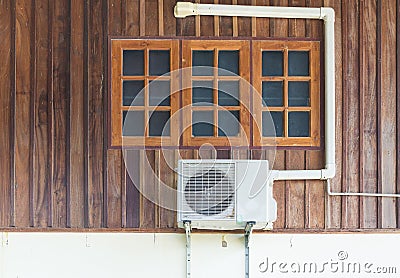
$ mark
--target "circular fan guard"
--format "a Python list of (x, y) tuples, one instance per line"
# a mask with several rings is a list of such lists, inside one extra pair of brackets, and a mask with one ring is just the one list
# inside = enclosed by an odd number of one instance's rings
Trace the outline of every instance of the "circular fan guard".
[(234, 183), (223, 171), (212, 169), (207, 171), (199, 173), (193, 176), (187, 181), (184, 192), (186, 201), (192, 210), (200, 214), (210, 216), (219, 214), (225, 211), (230, 205), (233, 200), (234, 194)]

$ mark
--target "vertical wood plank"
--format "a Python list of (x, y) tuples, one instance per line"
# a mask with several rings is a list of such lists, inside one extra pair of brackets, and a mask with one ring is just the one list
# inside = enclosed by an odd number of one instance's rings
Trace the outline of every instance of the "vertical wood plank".
[[(297, 228), (301, 229), (305, 227), (305, 181), (299, 180), (301, 181), (288, 181), (286, 188), (286, 228)], [(287, 152), (286, 160), (287, 170), (299, 170), (304, 169), (305, 165), (305, 152), (300, 150), (291, 150)]]
[[(274, 223), (274, 228), (282, 229), (287, 226), (286, 212), (287, 208), (286, 199), (286, 188), (287, 186), (285, 181), (275, 181), (273, 189), (273, 196), (277, 203), (277, 219)], [(275, 154), (275, 161), (270, 161), (270, 163), (273, 163), (273, 169), (278, 170), (285, 170), (285, 160), (286, 152), (282, 150), (277, 150)]]
[[(200, 35), (203, 36), (214, 36), (215, 22), (214, 17), (212, 16), (202, 16), (200, 19), (200, 23), (202, 27), (200, 31)], [(206, 4), (213, 4), (214, 2), (214, 0), (202, 0), (201, 3)]]
[(0, 60), (2, 61), (2, 65), (0, 68), (0, 125), (4, 131), (0, 139), (0, 175), (2, 178), (2, 182), (0, 188), (0, 227), (6, 227), (10, 226), (11, 206), (10, 197), (11, 199), (11, 156), (13, 151), (11, 147), (11, 116), (11, 102), (12, 82), (13, 82), (11, 73), (12, 69), (11, 58), (12, 60), (12, 32), (12, 6), (10, 1), (3, 1), (0, 7), (0, 36), (2, 39), (2, 46), (0, 49)]
[(140, 183), (141, 183), (140, 188), (141, 196), (140, 205), (140, 228), (155, 228), (155, 206), (152, 200), (154, 200), (156, 192), (155, 191), (155, 175), (154, 171), (155, 167), (155, 150), (141, 150), (140, 153), (141, 160), (140, 161), (140, 174), (141, 178)]
[[(377, 88), (376, 84), (377, 74), (376, 70), (377, 66), (376, 37), (376, 1), (365, 1), (360, 3), (360, 18), (361, 22), (360, 27), (360, 113), (360, 126), (361, 130), (360, 137), (360, 153), (362, 156), (360, 160), (360, 178), (361, 190), (364, 192), (376, 192), (377, 190), (377, 92)], [(360, 223), (361, 228), (377, 228), (377, 198), (361, 198), (360, 203), (361, 208)]]
[[(269, 24), (270, 30), (270, 35), (274, 37), (279, 37), (284, 38), (282, 37), (287, 37), (289, 33), (288, 26), (288, 19), (270, 19), (270, 26)], [(270, 0), (270, 5), (273, 6), (288, 6), (288, 0), (278, 1), (280, 0)]]
[(119, 228), (122, 226), (122, 222), (121, 193), (121, 171), (123, 160), (121, 160), (121, 156), (120, 151), (114, 151), (108, 152), (107, 159), (107, 207), (107, 227), (114, 228)]
[[(240, 17), (237, 19), (238, 23), (238, 31), (237, 31), (239, 36), (247, 37), (251, 37), (252, 35), (252, 19), (247, 17)], [(253, 3), (252, 2), (251, 0), (239, 0), (237, 1), (239, 5), (245, 5), (249, 6)]]
[(159, 24), (158, 9), (158, 5), (157, 0), (148, 0), (146, 1), (145, 2), (145, 35), (148, 36), (157, 36), (159, 31), (158, 28)]
[[(256, 21), (255, 28), (255, 33), (257, 37), (269, 37), (270, 33), (270, 19), (268, 18), (255, 18), (255, 23)], [(256, 0), (256, 5), (261, 6), (269, 6), (270, 4), (270, 0)]]
[[(218, 16), (214, 16), (214, 36), (219, 36), (220, 34), (220, 17)], [(214, 4), (219, 4), (219, 0), (214, 0)]]
[[(399, 111), (400, 107), (400, 88), (399, 84), (400, 80), (400, 70), (397, 70), (397, 104), (396, 102), (397, 107), (396, 111)], [(396, 37), (397, 48), (399, 48), (400, 46), (400, 22), (398, 19), (396, 27), (397, 36)], [(399, 144), (400, 140), (400, 113), (398, 112), (397, 113), (397, 141)], [(397, 163), (397, 192), (400, 192), (400, 163)], [(400, 0), (397, 0), (397, 18), (400, 18)], [(397, 69), (399, 69), (400, 67), (400, 56), (398, 53), (396, 57)], [(397, 228), (400, 228), (400, 214), (398, 211), (397, 214)], [(397, 162), (400, 158), (400, 148), (397, 148)], [(400, 205), (400, 201), (398, 197), (397, 199), (397, 208), (399, 211)]]
[[(325, 6), (333, 7), (335, 11), (335, 64), (335, 77), (336, 107), (336, 129), (335, 134), (336, 140), (335, 144), (336, 172), (335, 176), (331, 182), (331, 189), (337, 192), (342, 189), (342, 156), (343, 158), (342, 146), (343, 120), (342, 116), (343, 112), (342, 105), (343, 98), (342, 81), (342, 71), (343, 59), (342, 50), (343, 52), (342, 43), (342, 17), (341, 8), (342, 2), (333, 0), (325, 0), (324, 3)], [(326, 218), (326, 227), (339, 229), (341, 227), (342, 201), (342, 197), (328, 197), (326, 204), (328, 214)]]
[(16, 59), (16, 76), (15, 85), (16, 91), (15, 104), (15, 174), (15, 191), (14, 195), (15, 209), (15, 226), (26, 227), (30, 227), (30, 206), (31, 202), (30, 198), (31, 190), (30, 182), (31, 174), (31, 153), (32, 143), (30, 139), (31, 129), (30, 121), (31, 113), (30, 106), (33, 88), (31, 66), (34, 62), (34, 55), (31, 51), (32, 37), (32, 16), (31, 12), (32, 4), (30, 0), (18, 0), (16, 3), (16, 13), (15, 17), (16, 23), (15, 45)]
[(69, 97), (69, 21), (64, 19), (69, 18), (69, 5), (68, 1), (57, 1), (53, 3), (52, 35), (53, 49), (53, 126), (54, 141), (53, 160), (54, 165), (53, 172), (53, 227), (67, 227), (67, 196), (68, 192), (67, 169), (67, 162), (69, 154), (69, 111), (68, 103)]
[[(238, 31), (238, 17), (236, 16), (235, 15), (232, 19), (232, 24), (233, 32), (232, 30), (233, 36), (233, 37), (237, 37), (239, 32)], [(236, 0), (232, 0), (232, 5), (237, 5), (238, 3), (238, 1)]]
[[(381, 79), (380, 98), (380, 117), (379, 121), (380, 151), (379, 156), (380, 162), (380, 188), (383, 193), (391, 193), (396, 192), (396, 146), (396, 126), (392, 123), (396, 122), (396, 89), (396, 60), (393, 58), (396, 57), (396, 0), (380, 2), (381, 8), (381, 29), (378, 31), (381, 37), (380, 56), (381, 60), (380, 75)], [(392, 228), (396, 227), (396, 204), (394, 199), (390, 198), (383, 198), (381, 201), (381, 208), (380, 215), (382, 228)]]
[(35, 75), (34, 113), (34, 125), (33, 170), (33, 223), (35, 227), (47, 227), (48, 223), (49, 190), (50, 192), (49, 183), (50, 176), (49, 169), (48, 130), (51, 124), (51, 120), (48, 116), (49, 103), (48, 102), (48, 77), (51, 73), (48, 68), (49, 64), (48, 56), (49, 42), (48, 31), (49, 33), (48, 19), (48, 12), (49, 6), (47, 0), (37, 0), (35, 3), (35, 55), (36, 59), (35, 68)]
[[(233, 19), (234, 18), (230, 17), (222, 16), (224, 17), (219, 17), (219, 35), (222, 36), (233, 36)], [(231, 5), (232, 4), (232, 0), (219, 0), (219, 4)]]
[[(122, 199), (123, 201), (122, 192), (123, 192), (122, 183), (124, 174), (123, 169), (123, 165), (122, 151), (111, 149), (107, 150), (107, 146), (105, 146), (106, 150), (105, 151), (107, 155), (107, 168), (106, 166), (107, 174), (107, 182), (106, 202), (105, 200), (107, 216), (106, 223), (107, 227), (118, 228), (127, 224), (121, 219), (126, 218), (125, 212), (126, 208), (122, 209)], [(122, 35), (123, 31), (121, 26), (125, 26), (124, 18), (122, 15), (125, 11), (122, 10), (122, 4), (123, 0), (113, 0), (108, 3), (108, 33), (114, 35)], [(109, 103), (108, 94), (105, 94), (105, 102)], [(105, 110), (109, 105), (105, 105)]]
[(133, 228), (139, 228), (140, 224), (140, 194), (139, 190), (140, 186), (140, 150), (127, 150), (126, 153), (126, 159), (125, 157), (127, 171), (126, 172), (126, 196), (122, 196), (126, 198), (126, 227)]
[(124, 18), (122, 14), (126, 12), (122, 10), (122, 2), (125, 0), (109, 0), (108, 3), (108, 26), (109, 28), (108, 35), (115, 35), (117, 36), (122, 34), (122, 28), (126, 26), (125, 25), (123, 21)]
[[(325, 205), (325, 197), (326, 193), (325, 186), (325, 182), (314, 180), (306, 180), (305, 197), (305, 228), (320, 229), (325, 227), (326, 210)], [(319, 150), (317, 151), (306, 151), (306, 169), (321, 169), (325, 167), (324, 162), (324, 150)], [(306, 24), (305, 28), (306, 36), (311, 38), (318, 39), (322, 42), (324, 42), (322, 30), (323, 22), (319, 20), (306, 20), (305, 23)], [(312, 0), (307, 2), (307, 6), (314, 7), (321, 7), (323, 4), (321, 0)], [(323, 70), (323, 59), (320, 63), (321, 70)], [(323, 92), (323, 88), (320, 88), (320, 92)], [(322, 107), (320, 111), (325, 111)], [(324, 129), (321, 124), (321, 129)]]
[(159, 36), (163, 36), (164, 34), (164, 7), (163, 0), (158, 0), (158, 34)]
[(70, 223), (71, 227), (84, 227), (84, 186), (85, 182), (84, 173), (84, 102), (84, 76), (83, 72), (84, 68), (84, 9), (84, 3), (78, 0), (71, 0), (71, 39), (70, 43), (71, 47), (70, 58), (70, 86), (71, 90), (70, 99), (70, 116), (71, 114), (70, 127), (70, 170), (69, 174), (70, 178)]
[[(357, 1), (343, 2), (343, 45), (344, 49), (343, 58), (343, 140), (343, 157), (346, 157), (343, 161), (343, 190), (347, 192), (359, 192), (359, 160), (360, 156), (359, 151), (359, 85), (359, 51), (357, 43), (359, 39), (358, 35), (359, 21), (359, 9)], [(345, 197), (344, 199), (342, 216), (344, 228), (359, 228), (359, 197)]]
[(174, 16), (173, 12), (173, 8), (176, 2), (175, 0), (164, 0), (164, 4), (163, 9), (164, 9), (163, 13), (164, 35), (167, 36), (172, 36), (176, 35), (176, 24), (177, 20)]
[(139, 25), (139, 32), (140, 36), (144, 36), (146, 33), (146, 1), (144, 0), (139, 0), (139, 20), (140, 18)]
[(89, 4), (88, 19), (89, 26), (88, 35), (89, 40), (88, 45), (88, 56), (89, 60), (88, 75), (88, 117), (89, 121), (88, 138), (89, 151), (88, 168), (88, 226), (95, 228), (101, 227), (104, 221), (103, 200), (103, 135), (103, 99), (105, 90), (104, 86), (103, 55), (105, 55), (103, 47), (103, 8), (102, 1), (98, 0), (91, 0)]
[(173, 228), (177, 225), (175, 216), (176, 206), (176, 175), (174, 170), (177, 166), (177, 159), (175, 159), (175, 150), (164, 150), (161, 152), (160, 167), (160, 186), (159, 190), (160, 198), (160, 228)]
[[(139, 0), (121, 0), (124, 2), (122, 2), (125, 8), (123, 11), (125, 15), (124, 20), (125, 18), (125, 22), (123, 30), (123, 34), (129, 36), (139, 36), (140, 32), (140, 9), (141, 5)], [(145, 33), (142, 30), (143, 34)]]

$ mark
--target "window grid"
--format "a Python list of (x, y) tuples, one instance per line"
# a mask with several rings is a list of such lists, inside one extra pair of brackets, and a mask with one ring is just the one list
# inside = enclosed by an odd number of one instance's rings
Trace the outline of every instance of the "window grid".
[[(113, 146), (130, 145), (134, 146), (149, 145), (155, 146), (163, 144), (170, 145), (178, 145), (176, 129), (170, 128), (170, 136), (149, 136), (149, 121), (151, 113), (159, 111), (170, 111), (170, 126), (176, 126), (177, 120), (171, 117), (179, 109), (179, 99), (176, 92), (179, 85), (178, 78), (173, 71), (178, 69), (179, 63), (179, 51), (178, 40), (116, 40), (112, 42), (112, 75), (111, 88), (112, 92), (111, 107), (111, 143)], [(144, 132), (143, 136), (123, 136), (123, 115), (124, 111), (143, 111), (144, 115)], [(149, 68), (150, 60), (149, 53), (154, 50), (168, 50), (170, 53), (170, 66), (171, 75), (162, 76), (150, 75)], [(129, 106), (123, 104), (123, 83), (126, 81), (133, 81), (139, 80), (144, 82), (144, 101), (143, 105), (137, 105)], [(170, 82), (170, 104), (163, 106), (150, 105), (149, 92), (149, 83), (154, 80)], [(123, 66), (123, 56), (125, 50), (137, 50), (144, 51), (143, 68), (144, 70), (142, 75), (124, 75)]]
[[(253, 45), (253, 55), (255, 63), (253, 64), (254, 80), (254, 87), (258, 93), (254, 95), (254, 107), (260, 107), (254, 111), (256, 121), (253, 124), (253, 131), (254, 145), (300, 146), (318, 146), (320, 143), (320, 120), (319, 105), (320, 107), (319, 93), (320, 76), (319, 69), (319, 43), (312, 41), (298, 42), (300, 41), (279, 41), (275, 42), (263, 41), (256, 41)], [(283, 76), (262, 76), (262, 51), (283, 51)], [(262, 113), (267, 111), (272, 112), (283, 112), (283, 136), (274, 138), (272, 137), (263, 136), (262, 127)], [(262, 84), (266, 81), (279, 81), (283, 82), (283, 106), (265, 106), (262, 102)], [(289, 51), (305, 51), (309, 53), (309, 76), (290, 76), (288, 68), (289, 64), (288, 55)], [(289, 112), (308, 112), (310, 120), (309, 125), (309, 137), (289, 137)], [(298, 81), (309, 82), (309, 102), (308, 106), (289, 106), (289, 91), (288, 93), (289, 82)]]
[[(249, 125), (250, 121), (249, 114), (249, 93), (251, 89), (240, 81), (240, 77), (249, 81), (249, 70), (250, 66), (249, 51), (249, 42), (243, 41), (209, 41), (189, 40), (183, 42), (183, 67), (192, 67), (193, 51), (204, 50), (213, 51), (213, 75), (193, 75), (191, 70), (185, 72), (183, 81), (184, 85), (183, 96), (183, 106), (191, 109), (184, 109), (184, 127), (188, 127), (183, 132), (183, 145), (190, 146), (198, 146), (207, 143), (219, 146), (250, 144), (250, 130)], [(223, 136), (218, 135), (218, 111), (239, 111), (239, 120), (240, 124), (238, 136)], [(192, 111), (211, 111), (213, 114), (213, 136), (193, 136), (192, 121)], [(219, 81), (239, 81), (239, 106), (220, 106), (218, 97)], [(209, 81), (213, 82), (213, 106), (207, 106), (193, 105), (192, 100), (193, 95), (192, 84), (193, 81)], [(227, 51), (238, 51), (239, 59), (239, 76), (220, 75), (218, 67), (218, 56), (220, 51)], [(240, 126), (244, 129), (242, 131)]]

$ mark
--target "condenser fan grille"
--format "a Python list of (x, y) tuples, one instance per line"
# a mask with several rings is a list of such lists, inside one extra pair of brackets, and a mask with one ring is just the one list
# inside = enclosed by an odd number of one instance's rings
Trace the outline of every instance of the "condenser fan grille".
[(189, 207), (195, 212), (202, 215), (211, 216), (220, 214), (228, 209), (234, 201), (235, 185), (234, 164), (227, 163), (225, 164), (219, 164), (215, 165), (211, 164), (202, 164), (189, 167), (189, 172), (187, 173), (184, 191), (185, 200)]

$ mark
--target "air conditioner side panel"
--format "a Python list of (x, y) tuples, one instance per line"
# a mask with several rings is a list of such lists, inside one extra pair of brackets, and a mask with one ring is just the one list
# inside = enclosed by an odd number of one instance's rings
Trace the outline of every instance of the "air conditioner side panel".
[(266, 224), (275, 220), (276, 216), (276, 203), (272, 195), (272, 188), (269, 184), (270, 173), (269, 168), (268, 161), (264, 160), (259, 161), (253, 160), (255, 161), (238, 161), (237, 170), (237, 189), (236, 212), (237, 223), (254, 221), (258, 224)]

